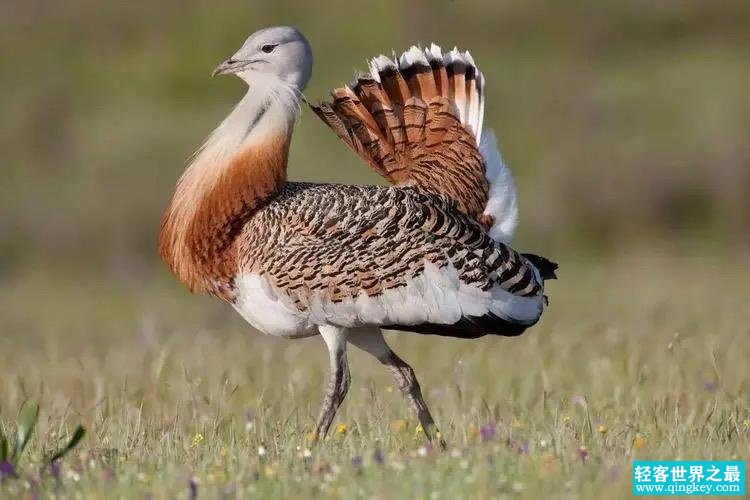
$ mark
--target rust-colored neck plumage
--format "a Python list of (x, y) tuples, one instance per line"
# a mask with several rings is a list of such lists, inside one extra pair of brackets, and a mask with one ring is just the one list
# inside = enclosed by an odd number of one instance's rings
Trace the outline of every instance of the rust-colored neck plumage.
[(195, 161), (184, 173), (162, 220), (159, 247), (160, 253), (178, 279), (192, 291), (205, 291), (229, 300), (231, 296), (231, 285), (237, 269), (236, 240), (246, 221), (261, 206), (276, 195), (286, 180), (286, 168), (289, 149), (289, 129), (267, 130), (261, 137), (255, 137), (221, 162)]
[(291, 134), (299, 108), (299, 90), (271, 75), (258, 75), (253, 86), (197, 152), (179, 181), (174, 194), (163, 216), (160, 235), (160, 253), (178, 279), (192, 291), (205, 291), (231, 301), (233, 281), (237, 270), (236, 250), (238, 237), (248, 219), (279, 192), (286, 180), (286, 169)]

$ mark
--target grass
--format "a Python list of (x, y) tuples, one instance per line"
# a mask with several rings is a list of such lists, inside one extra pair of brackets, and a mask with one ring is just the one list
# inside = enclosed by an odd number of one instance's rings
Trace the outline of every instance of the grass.
[[(354, 384), (334, 424), (343, 424), (317, 449), (307, 441), (322, 395), (328, 360), (321, 339), (286, 341), (255, 334), (227, 307), (203, 297), (192, 297), (159, 273), (135, 286), (125, 282), (109, 287), (83, 276), (48, 275), (5, 283), (0, 292), (4, 332), (0, 339), (0, 424), (5, 435), (12, 435), (17, 408), (28, 398), (40, 402), (41, 415), (26, 458), (18, 466), (23, 478), (6, 480), (0, 487), (0, 496), (30, 494), (95, 497), (203, 497), (482, 498), (564, 496), (587, 498), (630, 498), (630, 463), (634, 458), (743, 459), (750, 456), (750, 364), (750, 310), (746, 307), (748, 267), (731, 259), (659, 256), (653, 253), (592, 263), (563, 259), (559, 282), (550, 285), (551, 307), (539, 325), (519, 338), (464, 341), (398, 333), (388, 334), (394, 349), (413, 365), (450, 450), (443, 453), (426, 446), (407, 407), (384, 369), (360, 352), (350, 353)], [(59, 479), (40, 472), (46, 451), (66, 443), (79, 421), (89, 430), (81, 445), (62, 460)]]

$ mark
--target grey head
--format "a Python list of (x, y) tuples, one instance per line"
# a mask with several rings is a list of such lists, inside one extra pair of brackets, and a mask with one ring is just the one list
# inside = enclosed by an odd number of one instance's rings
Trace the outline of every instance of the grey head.
[(287, 26), (279, 26), (262, 29), (249, 36), (239, 50), (215, 69), (213, 75), (226, 74), (235, 74), (251, 86), (254, 79), (274, 77), (303, 91), (310, 78), (312, 69), (312, 53), (309, 43), (302, 33), (295, 28)]

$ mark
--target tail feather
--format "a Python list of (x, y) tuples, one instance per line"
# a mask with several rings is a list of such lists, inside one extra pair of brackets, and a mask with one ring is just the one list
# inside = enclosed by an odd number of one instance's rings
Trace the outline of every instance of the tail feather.
[(399, 59), (399, 71), (403, 76), (410, 91), (411, 95), (426, 101), (438, 96), (436, 83), (432, 75), (432, 71), (424, 52), (416, 47), (412, 47), (401, 55)]
[(455, 104), (459, 113), (459, 117), (462, 123), (466, 123), (467, 117), (467, 100), (466, 77), (466, 61), (458, 51), (454, 49), (446, 55), (447, 69), (451, 84), (449, 87), (449, 97)]
[(540, 277), (544, 280), (557, 279), (556, 271), (559, 267), (557, 263), (553, 262), (546, 258), (535, 254), (523, 253), (522, 256), (529, 260), (539, 272)]
[(508, 169), (503, 165), (495, 140), (482, 134), (484, 111), (484, 79), (469, 51), (461, 52), (456, 48), (444, 54), (438, 45), (433, 44), (426, 48), (412, 47), (398, 57), (377, 56), (369, 62), (369, 75), (360, 76), (347, 86), (332, 91), (333, 100), (311, 107), (348, 146), (360, 155), (378, 173), (397, 185), (407, 184), (425, 192), (444, 196), (454, 201), (459, 209), (485, 226), (493, 238), (508, 243), (516, 223), (515, 187)]
[(437, 93), (440, 96), (447, 98), (449, 97), (449, 92), (448, 88), (449, 84), (448, 74), (445, 65), (440, 47), (434, 44), (431, 44), (430, 48), (425, 50), (426, 58), (432, 71), (433, 79), (435, 81)]
[(482, 141), (480, 150), (485, 160), (487, 170), (486, 174), (490, 185), (489, 198), (484, 213), (493, 220), (489, 233), (494, 240), (509, 244), (511, 241), (518, 222), (518, 204), (515, 184), (512, 173), (502, 159), (495, 135), (491, 130), (487, 130), (482, 133)]
[(332, 91), (332, 100), (312, 108), (336, 133), (339, 137), (368, 162), (373, 169), (394, 184), (409, 184), (420, 190), (452, 199), (463, 212), (479, 220), (487, 202), (489, 189), (484, 160), (479, 151), (481, 120), (483, 109), (482, 88), (483, 80), (470, 54), (456, 49), (443, 55), (439, 47), (433, 44), (427, 49), (412, 47), (399, 57), (378, 56), (370, 61), (370, 75), (359, 77), (349, 85)]

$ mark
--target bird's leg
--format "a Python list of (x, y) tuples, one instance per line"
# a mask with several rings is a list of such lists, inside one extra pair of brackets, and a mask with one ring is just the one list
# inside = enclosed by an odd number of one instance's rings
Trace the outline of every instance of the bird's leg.
[(389, 368), (401, 392), (406, 395), (417, 415), (422, 428), (427, 438), (432, 442), (437, 438), (437, 442), (442, 449), (446, 449), (446, 444), (435, 424), (434, 420), (423, 397), (419, 383), (413, 370), (406, 362), (393, 352), (387, 344), (379, 328), (363, 328), (350, 331), (348, 341), (377, 358), (381, 363)]
[(417, 414), (423, 430), (427, 438), (432, 442), (437, 438), (439, 444), (442, 449), (446, 449), (446, 444), (435, 424), (434, 420), (422, 395), (421, 388), (413, 370), (407, 363), (391, 350), (387, 359), (381, 359), (381, 362), (386, 365), (390, 369), (398, 387), (408, 398)]
[(327, 434), (337, 411), (344, 399), (350, 386), (350, 373), (346, 353), (346, 329), (329, 326), (321, 326), (319, 330), (328, 348), (330, 356), (330, 377), (317, 423), (314, 435), (315, 440), (322, 440)]

